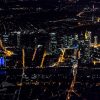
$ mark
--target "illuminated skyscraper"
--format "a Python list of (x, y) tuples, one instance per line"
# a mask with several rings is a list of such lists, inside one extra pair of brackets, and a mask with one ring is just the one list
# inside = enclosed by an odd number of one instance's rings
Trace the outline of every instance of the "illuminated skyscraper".
[(80, 47), (81, 51), (81, 62), (84, 63), (89, 63), (90, 62), (91, 50), (90, 52), (91, 39), (91, 32), (87, 31), (85, 33), (85, 39), (81, 44), (81, 49)]
[(3, 66), (5, 66), (5, 61), (4, 57), (0, 57), (0, 67)]
[(78, 40), (78, 35), (77, 33), (74, 37), (73, 42), (73, 48), (77, 48), (77, 50), (79, 46), (77, 45), (79, 45)]
[(61, 48), (67, 48), (68, 44), (68, 39), (67, 35), (64, 35), (60, 37), (59, 35), (59, 41), (58, 39), (59, 42), (58, 47)]
[(3, 39), (3, 41), (6, 47), (9, 43), (9, 35), (5, 32), (2, 37)]
[(4, 55), (2, 50), (0, 48), (0, 67), (6, 67), (6, 59)]
[(17, 32), (17, 47), (20, 47), (20, 32)]
[(68, 44), (68, 42), (67, 35), (64, 35), (63, 40), (64, 41), (63, 48), (67, 48)]
[(57, 44), (56, 33), (50, 33), (49, 36), (50, 34), (49, 47), (49, 52), (52, 53), (56, 53), (57, 49)]
[(68, 47), (72, 47), (73, 43), (73, 37), (72, 36), (68, 36)]
[(85, 40), (88, 40), (89, 41), (89, 45), (91, 45), (91, 32), (90, 31), (86, 31), (85, 34)]
[(98, 43), (98, 37), (96, 36), (94, 36), (94, 45), (97, 45)]

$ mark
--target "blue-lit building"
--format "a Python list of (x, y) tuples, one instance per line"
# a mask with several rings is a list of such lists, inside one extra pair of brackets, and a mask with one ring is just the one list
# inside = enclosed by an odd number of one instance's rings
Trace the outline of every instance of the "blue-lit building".
[(6, 67), (6, 59), (2, 50), (0, 48), (0, 67)]
[(2, 69), (6, 67), (6, 59), (1, 49), (0, 51), (0, 75), (5, 75), (7, 73), (6, 70), (7, 69)]
[(0, 57), (0, 67), (5, 66), (5, 58), (4, 57)]

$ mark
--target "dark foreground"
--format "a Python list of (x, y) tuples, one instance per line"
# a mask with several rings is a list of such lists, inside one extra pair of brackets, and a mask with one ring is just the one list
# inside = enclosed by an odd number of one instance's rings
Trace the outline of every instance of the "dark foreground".
[[(47, 68), (43, 69), (37, 68), (31, 68), (25, 69), (25, 73), (22, 78), (22, 69), (6, 69), (6, 71), (3, 71), (3, 69), (0, 70), (0, 91), (0, 100), (66, 100), (66, 98), (68, 91), (70, 85), (73, 78), (72, 75), (72, 68), (70, 67), (64, 68), (64, 67), (62, 68)], [(95, 75), (94, 73), (93, 75), (93, 69), (89, 70), (81, 68), (79, 68), (78, 70), (79, 76), (78, 74), (74, 89), (75, 93), (72, 93), (72, 95), (71, 100), (100, 100), (100, 90), (99, 83), (97, 85)], [(97, 75), (96, 69), (95, 71), (94, 71)], [(98, 82), (99, 82), (99, 78), (98, 77)], [(92, 75), (91, 73), (92, 71)], [(93, 77), (94, 75), (94, 79)]]

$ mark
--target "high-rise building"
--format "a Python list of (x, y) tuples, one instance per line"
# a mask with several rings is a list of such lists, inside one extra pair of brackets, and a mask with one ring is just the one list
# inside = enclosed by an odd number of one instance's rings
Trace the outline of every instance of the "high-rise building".
[(86, 31), (85, 34), (85, 40), (88, 40), (89, 41), (89, 45), (91, 45), (91, 32), (90, 31)]
[(59, 40), (58, 47), (61, 48), (67, 48), (68, 44), (68, 39), (67, 35), (62, 35), (64, 36), (59, 36), (58, 42)]
[(79, 41), (78, 35), (77, 33), (74, 37), (73, 42), (73, 48), (77, 48), (77, 50), (79, 46), (79, 42), (78, 39)]
[(3, 42), (5, 45), (6, 47), (9, 43), (9, 36), (6, 32), (2, 35), (3, 41)]
[(72, 47), (73, 43), (73, 39), (75, 39), (71, 36), (73, 35), (69, 36), (68, 37), (68, 47)]
[(81, 62), (84, 63), (89, 63), (90, 62), (91, 52), (90, 48), (91, 42), (91, 32), (87, 31), (85, 33), (85, 40), (80, 44), (81, 58)]
[(20, 32), (17, 32), (17, 47), (20, 47), (20, 34), (21, 36)]
[(67, 48), (68, 44), (68, 42), (67, 35), (64, 35), (63, 40), (64, 41), (63, 44), (63, 48)]
[(48, 48), (50, 53), (56, 53), (57, 49), (57, 42), (56, 33), (51, 33), (49, 34), (50, 38), (49, 43), (49, 48)]
[(98, 37), (96, 36), (94, 36), (94, 45), (97, 45), (98, 43)]

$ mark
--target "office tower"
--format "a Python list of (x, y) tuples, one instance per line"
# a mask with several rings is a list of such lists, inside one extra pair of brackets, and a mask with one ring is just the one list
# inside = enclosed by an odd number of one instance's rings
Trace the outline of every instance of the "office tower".
[(91, 45), (91, 32), (90, 31), (86, 31), (85, 34), (85, 40), (88, 41), (89, 41), (89, 45)]
[(68, 47), (72, 47), (73, 43), (73, 39), (75, 39), (71, 36), (73, 35), (69, 36), (68, 37)]
[(9, 35), (5, 32), (2, 37), (3, 38), (3, 42), (6, 47), (9, 43)]
[(68, 43), (67, 37), (68, 39), (67, 35), (62, 35), (64, 36), (59, 36), (58, 42), (59, 40), (58, 47), (61, 48), (67, 48), (68, 45), (67, 41)]
[(56, 33), (49, 33), (50, 38), (49, 43), (49, 48), (48, 48), (50, 53), (56, 53), (57, 49), (57, 44)]
[(98, 37), (96, 36), (94, 36), (94, 45), (97, 45), (98, 43)]
[(74, 39), (77, 40), (78, 40), (78, 34), (75, 34)]
[(91, 52), (90, 48), (91, 42), (91, 32), (86, 31), (85, 34), (85, 40), (80, 43), (80, 47), (81, 55), (81, 62), (84, 63), (89, 63), (90, 61)]
[(77, 48), (78, 50), (79, 44), (78, 38), (79, 40), (78, 35), (77, 33), (74, 37), (73, 42), (73, 48)]
[(17, 47), (20, 47), (20, 35), (21, 35), (19, 31), (17, 33)]
[(6, 62), (4, 61), (6, 61), (4, 57), (2, 55), (0, 58), (0, 67), (5, 67), (6, 66)]
[(78, 38), (78, 34), (75, 34), (73, 41), (73, 45), (74, 53), (73, 58), (74, 58), (73, 60), (73, 64), (77, 64), (78, 66), (78, 55), (79, 45)]

